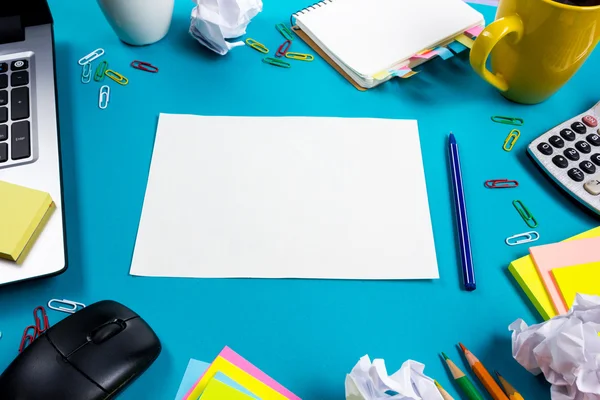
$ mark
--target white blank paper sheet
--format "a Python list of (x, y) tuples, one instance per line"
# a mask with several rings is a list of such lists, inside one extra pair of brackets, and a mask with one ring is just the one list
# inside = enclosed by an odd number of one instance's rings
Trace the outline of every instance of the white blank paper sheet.
[(358, 279), (403, 279), (438, 278), (438, 272), (417, 125), (416, 121), (382, 119), (218, 117), (162, 114), (159, 120), (149, 178), (130, 272), (134, 275), (213, 278), (222, 277)]

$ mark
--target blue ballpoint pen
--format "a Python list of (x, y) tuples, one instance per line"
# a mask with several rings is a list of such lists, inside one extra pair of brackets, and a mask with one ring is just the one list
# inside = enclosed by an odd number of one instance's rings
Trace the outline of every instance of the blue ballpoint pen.
[(476, 285), (474, 271), (469, 231), (467, 218), (467, 214), (459, 155), (457, 141), (451, 132), (449, 138), (449, 149), (452, 178), (458, 234), (462, 267), (464, 286), (466, 290), (471, 291), (476, 289)]

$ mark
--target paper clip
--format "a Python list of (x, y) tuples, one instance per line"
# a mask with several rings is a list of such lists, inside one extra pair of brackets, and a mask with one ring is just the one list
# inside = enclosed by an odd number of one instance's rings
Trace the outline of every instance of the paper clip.
[(291, 45), (291, 41), (290, 40), (286, 40), (278, 49), (275, 55), (277, 57), (281, 57), (285, 56)]
[(263, 62), (266, 63), (276, 66), (284, 68), (290, 68), (291, 66), (290, 64), (282, 60), (275, 58), (269, 57), (265, 57), (264, 59), (263, 57)]
[(517, 126), (521, 126), (524, 124), (524, 120), (520, 118), (501, 116), (492, 116), (491, 118), (493, 122)]
[(90, 63), (86, 63), (88, 64), (83, 65), (82, 69), (81, 82), (85, 84), (89, 83), (91, 81), (92, 75), (92, 64)]
[(286, 58), (303, 61), (305, 61), (309, 62), (314, 60), (314, 56), (310, 54), (299, 53), (295, 52), (286, 52), (285, 55)]
[(33, 312), (36, 330), (38, 335), (46, 331), (49, 327), (49, 323), (47, 315), (45, 310), (43, 306), (39, 306), (35, 308)]
[(516, 180), (500, 179), (496, 179), (492, 180), (489, 180), (485, 181), (484, 185), (486, 188), (495, 189), (511, 188), (515, 188), (519, 186), (518, 182)]
[(503, 148), (505, 151), (510, 152), (519, 138), (521, 134), (519, 130), (515, 129), (511, 130), (504, 143)]
[(246, 39), (246, 44), (248, 45), (252, 48), (266, 55), (269, 51), (267, 47), (261, 43), (251, 38), (247, 38), (249, 39)]
[(280, 23), (275, 26), (278, 32), (282, 34), (283, 37), (287, 40), (292, 41), (293, 39), (292, 33), (288, 27), (285, 24), (281, 23)]
[[(37, 327), (33, 325), (25, 328), (20, 344), (19, 349), (19, 353), (20, 353), (37, 338), (39, 334), (36, 328)], [(29, 330), (33, 330), (33, 334), (29, 334)]]
[[(56, 299), (51, 299), (48, 303), (48, 307), (53, 310), (67, 313), (72, 314), (79, 310), (81, 308), (85, 308), (85, 305), (81, 303), (69, 300), (63, 299), (62, 300)], [(68, 305), (72, 307), (64, 307), (61, 305)], [(53, 303), (58, 303), (58, 306), (54, 306)]]
[(521, 217), (530, 228), (535, 228), (538, 226), (538, 222), (535, 218), (523, 203), (519, 200), (514, 200), (512, 203), (516, 210), (517, 210)]
[(151, 64), (146, 62), (135, 60), (131, 63), (131, 67), (144, 71), (152, 73), (157, 73), (159, 72), (159, 68), (154, 66)]
[(105, 72), (108, 68), (108, 62), (104, 61), (100, 63), (96, 69), (94, 76), (94, 80), (97, 82), (104, 80), (105, 74)]
[(111, 69), (107, 69), (105, 72), (105, 76), (106, 76), (111, 79), (117, 83), (121, 85), (127, 85), (129, 81), (126, 77), (119, 73)]
[(84, 66), (84, 65), (89, 63), (100, 57), (105, 53), (104, 49), (100, 48), (99, 48), (85, 56), (81, 58), (78, 62), (79, 65)]
[(508, 237), (505, 241), (508, 246), (514, 246), (526, 243), (537, 241), (540, 237), (539, 233), (535, 231), (531, 231), (523, 233)]
[(110, 87), (106, 85), (105, 85), (100, 88), (99, 98), (99, 102), (98, 105), (100, 109), (106, 109), (108, 106), (110, 99)]

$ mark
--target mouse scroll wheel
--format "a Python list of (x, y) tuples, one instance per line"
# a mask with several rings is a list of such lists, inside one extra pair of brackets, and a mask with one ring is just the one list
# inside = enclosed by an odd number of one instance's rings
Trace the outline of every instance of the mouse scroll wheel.
[(102, 343), (108, 340), (116, 335), (125, 329), (125, 323), (121, 321), (113, 321), (97, 328), (90, 334), (89, 338), (93, 343), (98, 344)]

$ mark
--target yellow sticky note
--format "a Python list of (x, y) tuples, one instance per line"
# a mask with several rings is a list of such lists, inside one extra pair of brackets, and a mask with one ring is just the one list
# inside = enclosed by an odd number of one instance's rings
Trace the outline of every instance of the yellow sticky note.
[(373, 78), (377, 80), (380, 80), (385, 78), (389, 76), (391, 74), (386, 70), (382, 71), (381, 71), (373, 75)]
[[(557, 315), (554, 308), (536, 269), (535, 265), (531, 256), (527, 255), (512, 262), (509, 267), (509, 270), (527, 296), (545, 321)], [(591, 230), (587, 231), (566, 240), (575, 240), (596, 237), (600, 236), (600, 226)]]
[(576, 294), (600, 295), (600, 262), (595, 262), (568, 267), (560, 268), (556, 268), (552, 270), (553, 277), (566, 305), (570, 309), (575, 299)]
[(474, 40), (468, 37), (464, 34), (462, 34), (458, 36), (454, 39), (457, 41), (470, 49), (473, 46)]
[(276, 400), (289, 400), (285, 396), (259, 380), (247, 372), (223, 358), (218, 356), (206, 371), (203, 376), (188, 396), (188, 400), (194, 400), (198, 399), (217, 372), (221, 372), (236, 382), (261, 399)]
[(232, 400), (255, 400), (254, 398), (228, 385), (216, 379), (211, 379), (204, 390), (199, 400), (225, 400), (223, 399)]

